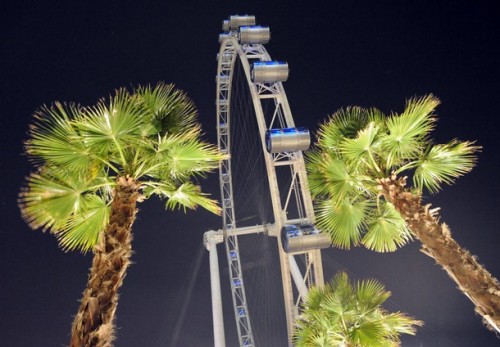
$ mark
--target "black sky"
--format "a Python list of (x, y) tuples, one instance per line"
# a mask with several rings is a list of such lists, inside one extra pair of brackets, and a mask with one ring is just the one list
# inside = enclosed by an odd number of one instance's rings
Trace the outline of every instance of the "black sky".
[[(86, 280), (91, 256), (59, 251), (54, 237), (28, 228), (21, 218), (16, 203), (19, 188), (30, 169), (21, 149), (33, 111), (42, 104), (57, 100), (91, 104), (121, 86), (132, 86), (159, 81), (173, 82), (191, 96), (199, 108), (200, 118), (209, 140), (216, 141), (214, 107), (217, 42), (222, 20), (232, 14), (255, 14), (259, 24), (271, 26), (272, 38), (267, 47), (272, 57), (289, 62), (290, 77), (285, 86), (296, 123), (313, 129), (329, 113), (348, 105), (375, 106), (387, 112), (403, 110), (405, 98), (434, 92), (442, 101), (435, 139), (440, 143), (455, 138), (477, 141), (483, 148), (477, 168), (454, 185), (426, 200), (442, 208), (442, 217), (450, 226), (457, 241), (476, 255), (494, 276), (500, 277), (499, 247), (500, 185), (498, 175), (500, 72), (500, 12), (493, 1), (230, 1), (73, 2), (33, 1), (2, 4), (0, 14), (0, 59), (1, 165), (0, 294), (0, 345), (5, 346), (64, 346), (69, 338), (70, 325)], [(202, 241), (203, 231), (221, 228), (220, 219), (205, 212), (166, 213), (158, 200), (143, 203), (134, 230), (134, 262), (122, 288), (117, 320), (118, 334), (117, 347), (146, 346), (169, 346)], [(497, 346), (500, 341), (483, 327), (471, 304), (441, 269), (418, 250), (418, 244), (414, 243), (393, 254), (376, 254), (360, 249), (350, 251), (328, 250), (328, 257), (357, 277), (376, 277), (394, 293), (388, 308), (406, 312), (424, 321), (426, 325), (413, 338), (405, 338), (403, 346)], [(203, 262), (194, 286), (177, 346), (212, 346), (208, 254), (203, 253)], [(225, 302), (227, 346), (237, 345), (229, 299)], [(205, 184), (205, 189), (218, 197), (218, 181), (215, 173)], [(228, 288), (228, 282), (222, 270), (222, 284)], [(280, 346), (279, 341), (261, 345)]]

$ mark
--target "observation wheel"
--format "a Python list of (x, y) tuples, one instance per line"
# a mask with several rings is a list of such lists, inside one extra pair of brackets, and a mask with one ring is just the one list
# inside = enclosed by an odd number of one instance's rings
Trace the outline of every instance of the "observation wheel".
[[(270, 39), (269, 27), (256, 26), (255, 16), (240, 16), (236, 15), (223, 22), (223, 32), (219, 37), (220, 49), (218, 55), (216, 82), (217, 87), (216, 100), (218, 149), (228, 156), (220, 162), (219, 175), (223, 216), (223, 229), (206, 236), (205, 243), (214, 249), (216, 243), (225, 242), (234, 311), (240, 346), (255, 346), (251, 322), (252, 308), (248, 306), (238, 237), (260, 233), (277, 240), (288, 341), (291, 347), (294, 321), (299, 313), (300, 305), (313, 285), (320, 286), (324, 283), (320, 249), (331, 246), (330, 238), (314, 227), (315, 217), (307, 180), (302, 150), (308, 149), (310, 142), (309, 130), (295, 125), (283, 85), (288, 78), (288, 63), (272, 60), (264, 46)], [(260, 153), (265, 163), (265, 179), (272, 206), (271, 222), (262, 222), (255, 226), (239, 226), (235, 217), (239, 207), (235, 203), (233, 192), (233, 161), (239, 154), (232, 145), (232, 131), (237, 123), (244, 121), (233, 111), (232, 100), (236, 97), (235, 82), (238, 73), (242, 74), (252, 106), (252, 113), (257, 125), (260, 145)], [(212, 301), (214, 305), (214, 289), (220, 297), (220, 289), (212, 283)], [(224, 346), (223, 338), (215, 336), (216, 346)], [(214, 312), (214, 332), (217, 336), (217, 324)], [(235, 69), (237, 63), (240, 69)]]

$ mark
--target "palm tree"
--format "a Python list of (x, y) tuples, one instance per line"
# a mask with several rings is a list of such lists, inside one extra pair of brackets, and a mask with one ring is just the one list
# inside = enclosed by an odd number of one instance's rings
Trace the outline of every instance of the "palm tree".
[(296, 322), (296, 328), (294, 332), (294, 342), (297, 347), (335, 347), (379, 347), (398, 346), (400, 343), (399, 334), (415, 334), (415, 325), (419, 326), (423, 323), (401, 313), (389, 313), (380, 306), (390, 297), (391, 293), (385, 290), (384, 286), (375, 280), (367, 280), (351, 283), (347, 275), (341, 271), (331, 281), (323, 287), (315, 287), (311, 289), (303, 306), (303, 313)]
[(137, 211), (136, 204), (154, 195), (165, 199), (166, 210), (180, 207), (193, 209), (199, 206), (216, 213), (220, 212), (216, 202), (208, 198), (192, 180), (201, 177), (216, 167), (221, 156), (215, 147), (202, 141), (200, 128), (196, 120), (196, 111), (193, 104), (184, 93), (169, 85), (160, 83), (155, 86), (138, 87), (132, 92), (120, 88), (107, 99), (101, 99), (95, 106), (83, 108), (73, 104), (54, 103), (51, 107), (44, 106), (35, 113), (35, 120), (29, 131), (29, 138), (26, 143), (26, 153), (35, 167), (21, 192), (19, 202), (23, 217), (32, 228), (48, 230), (55, 235), (64, 250), (92, 251), (94, 255), (86, 289), (72, 327), (71, 346), (111, 346), (114, 338), (114, 318), (118, 299), (117, 292), (125, 277), (132, 251), (131, 243), (132, 237), (131, 231)]
[[(433, 144), (430, 138), (431, 131), (435, 128), (436, 116), (434, 112), (440, 101), (436, 97), (429, 95), (409, 100), (403, 113), (386, 116), (379, 110), (351, 107), (337, 111), (319, 130), (316, 148), (307, 156), (311, 190), (317, 202), (318, 225), (330, 233), (335, 246), (346, 249), (361, 244), (369, 249), (381, 252), (394, 251), (414, 237), (422, 243), (422, 251), (442, 266), (476, 307), (476, 312), (482, 316), (486, 325), (500, 333), (500, 284), (471, 254), (460, 246), (452, 237), (448, 225), (440, 223), (438, 209), (422, 203), (422, 192), (424, 188), (435, 194), (443, 184), (451, 184), (459, 177), (472, 170), (476, 161), (476, 153), (480, 148), (473, 143), (454, 140), (445, 144)], [(411, 173), (413, 186), (407, 187), (407, 177)]]

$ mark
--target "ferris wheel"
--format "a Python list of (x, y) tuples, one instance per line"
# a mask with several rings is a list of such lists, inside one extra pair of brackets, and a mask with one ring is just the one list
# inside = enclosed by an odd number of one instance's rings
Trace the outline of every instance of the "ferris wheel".
[[(299, 314), (300, 306), (311, 286), (321, 286), (324, 282), (320, 249), (331, 246), (331, 239), (314, 226), (315, 218), (311, 197), (309, 190), (302, 151), (310, 147), (310, 135), (307, 129), (295, 125), (283, 85), (288, 78), (289, 69), (287, 62), (273, 61), (264, 46), (270, 39), (270, 27), (256, 26), (255, 16), (242, 16), (236, 15), (223, 22), (223, 32), (219, 37), (220, 49), (217, 57), (216, 100), (218, 149), (228, 156), (220, 162), (219, 171), (223, 225), (222, 230), (205, 232), (204, 243), (210, 253), (211, 282), (215, 347), (225, 346), (220, 284), (216, 244), (225, 243), (234, 312), (240, 346), (256, 346), (253, 334), (251, 320), (252, 309), (247, 302), (238, 237), (260, 233), (277, 239), (288, 341), (291, 347), (294, 321)], [(272, 208), (272, 222), (253, 226), (239, 226), (235, 216), (238, 209), (233, 194), (233, 174), (232, 161), (239, 155), (232, 146), (231, 132), (241, 119), (233, 111), (232, 102), (238, 91), (233, 86), (238, 73), (244, 75), (243, 79), (247, 85), (247, 97), (251, 99), (252, 112), (257, 124), (260, 145), (265, 164), (265, 172)], [(303, 265), (299, 266), (297, 261), (300, 257)], [(234, 68), (237, 63), (242, 67), (238, 70)]]

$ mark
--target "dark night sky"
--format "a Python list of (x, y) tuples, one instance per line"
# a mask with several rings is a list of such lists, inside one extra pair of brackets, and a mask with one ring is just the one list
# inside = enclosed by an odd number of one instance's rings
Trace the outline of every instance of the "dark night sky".
[[(442, 219), (449, 224), (457, 241), (476, 255), (494, 276), (500, 277), (498, 217), (500, 212), (498, 169), (500, 73), (500, 13), (491, 1), (265, 1), (213, 1), (204, 2), (182, 1), (123, 2), (105, 1), (90, 6), (85, 2), (39, 1), (2, 4), (0, 19), (1, 184), (0, 275), (0, 341), (2, 346), (64, 346), (68, 341), (71, 321), (86, 281), (91, 256), (62, 252), (51, 235), (29, 229), (21, 219), (16, 203), (19, 188), (29, 171), (27, 159), (21, 155), (23, 141), (34, 110), (40, 105), (57, 100), (91, 104), (117, 87), (164, 81), (172, 82), (189, 93), (199, 108), (200, 118), (209, 140), (215, 141), (215, 85), (217, 40), (222, 20), (232, 14), (255, 14), (259, 24), (271, 26), (272, 38), (267, 47), (272, 57), (288, 61), (291, 71), (285, 86), (296, 123), (315, 129), (318, 122), (338, 108), (349, 105), (376, 106), (387, 112), (402, 110), (406, 98), (431, 92), (441, 98), (436, 141), (446, 141), (455, 137), (465, 140), (475, 140), (484, 147), (476, 170), (427, 200), (442, 208)], [(166, 213), (158, 200), (143, 203), (134, 230), (134, 262), (122, 288), (117, 320), (118, 332), (117, 347), (146, 346), (169, 346), (181, 311), (204, 231), (222, 226), (220, 219), (203, 211)], [(414, 243), (393, 254), (375, 254), (359, 248), (351, 251), (327, 250), (327, 256), (359, 278), (372, 276), (382, 281), (394, 294), (387, 306), (393, 310), (402, 310), (426, 322), (416, 337), (404, 338), (403, 346), (497, 346), (500, 340), (484, 328), (468, 300), (440, 268), (418, 250), (418, 244)], [(196, 278), (177, 346), (212, 346), (208, 258), (205, 251), (199, 274)], [(228, 299), (225, 303), (227, 346), (237, 345)], [(218, 197), (218, 181), (215, 173), (205, 184), (205, 189)], [(285, 346), (279, 341), (261, 345)], [(223, 270), (222, 284), (229, 287)]]

